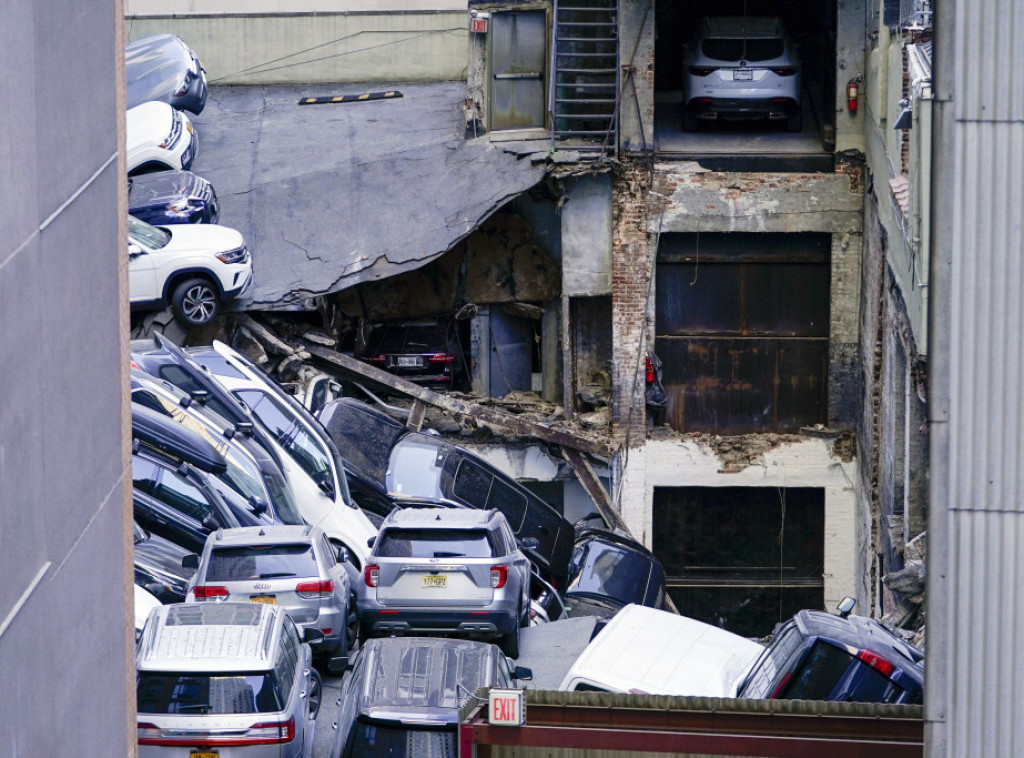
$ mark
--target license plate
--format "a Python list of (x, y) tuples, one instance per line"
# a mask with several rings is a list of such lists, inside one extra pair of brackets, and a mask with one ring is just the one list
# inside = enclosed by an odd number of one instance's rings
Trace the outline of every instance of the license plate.
[(417, 367), (420, 365), (420, 361), (419, 357), (413, 356), (398, 356), (398, 360), (397, 365), (400, 367)]
[(276, 603), (276, 596), (270, 595), (253, 595), (248, 599), (253, 603), (275, 605)]
[(215, 751), (192, 751), (190, 754), (190, 758), (218, 758), (219, 754)]
[(426, 575), (422, 577), (422, 586), (425, 588), (446, 588), (447, 582), (447, 575)]
[(748, 81), (752, 80), (752, 71), (748, 69), (740, 69), (733, 72), (733, 77), (735, 81)]

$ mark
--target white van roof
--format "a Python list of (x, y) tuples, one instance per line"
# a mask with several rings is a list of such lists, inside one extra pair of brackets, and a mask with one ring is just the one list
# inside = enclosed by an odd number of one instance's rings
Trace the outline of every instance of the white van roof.
[(591, 641), (558, 687), (564, 691), (576, 689), (579, 685), (615, 692), (683, 696), (734, 697), (742, 680), (764, 649), (760, 644), (722, 629), (689, 618), (642, 606), (628, 605), (617, 613), (603, 630)]

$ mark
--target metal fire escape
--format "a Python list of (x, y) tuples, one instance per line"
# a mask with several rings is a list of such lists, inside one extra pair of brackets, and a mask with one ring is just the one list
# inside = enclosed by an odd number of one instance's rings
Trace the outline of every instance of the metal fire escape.
[(578, 150), (615, 151), (618, 139), (616, 102), (619, 94), (618, 38), (618, 0), (554, 0), (554, 26), (551, 67), (553, 79), (549, 102), (553, 143), (558, 140)]

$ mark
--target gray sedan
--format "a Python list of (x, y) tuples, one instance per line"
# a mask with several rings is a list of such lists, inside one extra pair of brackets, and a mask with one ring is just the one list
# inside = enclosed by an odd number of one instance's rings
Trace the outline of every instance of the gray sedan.
[(518, 546), (505, 516), (496, 510), (418, 508), (394, 511), (385, 519), (367, 562), (357, 597), (361, 641), (372, 635), (412, 633), (453, 633), (496, 638), (506, 655), (518, 658), (520, 628), (528, 625), (531, 564)]

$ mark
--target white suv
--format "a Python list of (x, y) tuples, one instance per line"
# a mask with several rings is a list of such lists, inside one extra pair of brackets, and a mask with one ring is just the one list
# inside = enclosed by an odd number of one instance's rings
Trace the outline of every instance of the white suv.
[(144, 103), (129, 109), (126, 115), (126, 165), (129, 174), (160, 170), (186, 170), (191, 166), (198, 148), (198, 140), (191, 121), (182, 111), (176, 110), (166, 103), (153, 101)]
[(181, 319), (191, 327), (206, 324), (218, 314), (222, 303), (234, 299), (246, 292), (252, 282), (252, 266), (249, 252), (240, 233), (230, 228), (211, 224), (156, 227), (129, 216), (128, 223), (129, 237), (128, 241), (130, 300), (132, 309), (158, 309), (170, 304)]

